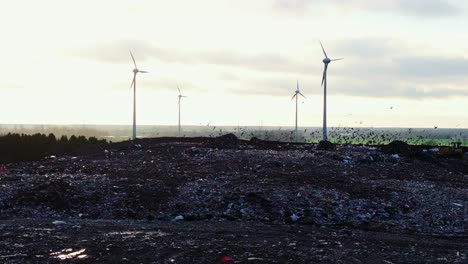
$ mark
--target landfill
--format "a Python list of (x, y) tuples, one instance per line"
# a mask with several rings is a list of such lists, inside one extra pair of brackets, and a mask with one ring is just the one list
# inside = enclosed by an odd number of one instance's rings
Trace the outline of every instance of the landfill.
[[(50, 155), (40, 160), (0, 165), (0, 224), (1, 230), (0, 259), (9, 263), (42, 262), (60, 257), (78, 261), (107, 263), (139, 261), (145, 263), (220, 263), (224, 255), (232, 263), (331, 263), (410, 263), (415, 262), (468, 263), (468, 159), (463, 158), (440, 158), (434, 149), (417, 149), (401, 143), (385, 146), (304, 144), (272, 142), (257, 139), (239, 140), (233, 134), (215, 138), (164, 138), (142, 139), (87, 148), (72, 155)], [(134, 251), (129, 250), (139, 244)]]

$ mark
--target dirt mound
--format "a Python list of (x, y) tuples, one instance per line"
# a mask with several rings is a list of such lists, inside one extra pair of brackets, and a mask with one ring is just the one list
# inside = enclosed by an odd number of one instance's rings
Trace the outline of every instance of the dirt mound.
[(296, 143), (281, 142), (277, 141), (265, 140), (260, 139), (256, 137), (252, 137), (248, 142), (249, 145), (257, 149), (268, 150), (284, 150), (302, 148), (304, 144), (300, 146)]
[(213, 142), (216, 146), (218, 148), (234, 148), (238, 146), (239, 144), (239, 140), (234, 134), (231, 133), (215, 138)]
[(335, 144), (334, 144), (329, 141), (325, 141), (323, 140), (321, 141), (317, 144), (316, 149), (321, 150), (334, 150), (335, 148)]
[[(271, 142), (270, 142), (263, 140), (260, 139), (256, 137), (252, 137), (249, 141), (249, 145), (250, 144), (256, 147), (268, 147), (266, 146), (271, 145)], [(278, 142), (274, 142), (277, 144), (278, 144)]]
[(387, 145), (383, 146), (382, 149), (383, 152), (391, 154), (400, 154), (407, 157), (416, 157), (421, 156), (421, 151), (419, 147), (410, 145), (405, 142), (398, 140), (394, 141), (393, 141)]

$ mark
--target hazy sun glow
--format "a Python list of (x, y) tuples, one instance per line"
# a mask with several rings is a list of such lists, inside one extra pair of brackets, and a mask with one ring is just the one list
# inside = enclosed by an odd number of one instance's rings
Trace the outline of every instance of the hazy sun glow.
[(329, 107), (329, 126), (414, 127), (451, 127), (468, 128), (468, 57), (468, 40), (464, 26), (468, 24), (468, 4), (464, 1), (416, 0), (410, 1), (396, 0), (388, 1), (354, 0), (347, 1), (281, 0), (118, 1), (2, 1), (0, 12), (0, 30), (2, 34), (0, 93), (0, 123), (105, 124), (132, 124), (132, 94), (130, 88), (133, 65), (128, 51), (132, 50), (139, 67), (151, 73), (138, 75), (137, 92), (137, 124), (171, 125), (177, 123), (177, 82), (187, 97), (182, 103), (182, 124), (254, 125), (294, 126), (294, 102), (290, 100), (298, 80), (307, 100), (300, 100), (299, 121), (301, 126), (320, 126), (322, 118), (322, 89), (320, 85), (323, 68), (323, 55), (317, 40), (321, 39), (330, 57), (345, 57), (344, 61), (332, 62), (328, 71)]

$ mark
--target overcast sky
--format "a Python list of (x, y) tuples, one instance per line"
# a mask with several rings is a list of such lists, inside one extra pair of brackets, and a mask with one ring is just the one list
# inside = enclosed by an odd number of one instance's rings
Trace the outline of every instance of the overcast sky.
[(300, 126), (320, 126), (322, 121), (322, 96), (321, 77), (323, 69), (323, 57), (318, 40), (322, 41), (329, 56), (346, 60), (331, 63), (328, 72), (329, 126), (415, 127), (468, 127), (468, 10), (468, 2), (461, 0), (233, 0), (69, 1), (6, 1), (0, 0), (1, 63), (0, 68), (0, 123), (79, 124), (132, 124), (132, 94), (130, 87), (133, 66), (128, 50), (134, 53), (139, 68), (151, 72), (137, 76), (138, 124), (172, 125), (177, 123), (177, 82), (187, 97), (182, 103), (182, 116), (184, 124), (246, 125), (294, 126), (294, 103), (290, 100), (298, 80), (307, 100), (300, 100)]

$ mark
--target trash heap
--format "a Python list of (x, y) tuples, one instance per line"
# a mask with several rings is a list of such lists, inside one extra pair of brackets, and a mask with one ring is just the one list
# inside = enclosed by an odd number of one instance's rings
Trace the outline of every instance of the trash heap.
[(450, 236), (466, 235), (468, 223), (468, 161), (461, 159), (425, 159), (409, 146), (399, 142), (386, 147), (377, 147), (346, 145), (337, 145), (332, 148), (316, 147), (312, 145), (269, 142), (259, 140), (247, 141), (238, 140), (233, 134), (213, 139), (149, 139), (111, 144), (104, 149), (89, 149), (78, 156), (50, 156), (39, 161), (3, 165), (0, 175), (0, 219), (31, 218), (44, 218), (58, 220), (77, 219), (129, 219), (175, 221), (243, 221), (273, 224), (309, 225), (408, 233), (436, 234)]

